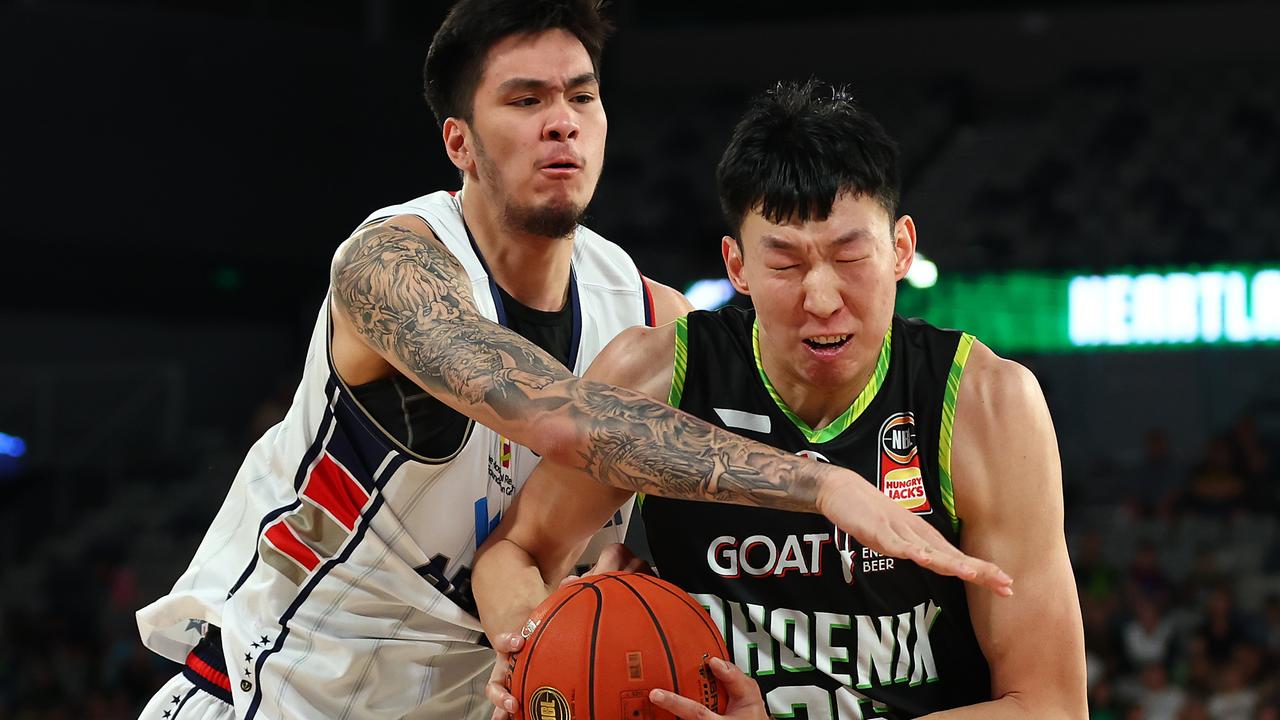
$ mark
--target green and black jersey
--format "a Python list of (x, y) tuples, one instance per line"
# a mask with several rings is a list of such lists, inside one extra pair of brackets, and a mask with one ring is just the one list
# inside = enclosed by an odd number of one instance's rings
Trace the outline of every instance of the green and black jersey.
[[(990, 699), (989, 669), (971, 627), (963, 582), (865, 549), (821, 515), (651, 497), (642, 498), (641, 511), (654, 561), (661, 575), (688, 591), (709, 608), (737, 664), (758, 680), (773, 717), (807, 719), (909, 718)], [(729, 307), (715, 312), (694, 312), (678, 322), (671, 404), (722, 427), (779, 448), (855, 470), (897, 502), (926, 519), (955, 544), (961, 532), (950, 477), (950, 450), (956, 397), (973, 337), (895, 316), (870, 381), (842, 415), (823, 429), (812, 430), (786, 406), (761, 368), (754, 312)]]

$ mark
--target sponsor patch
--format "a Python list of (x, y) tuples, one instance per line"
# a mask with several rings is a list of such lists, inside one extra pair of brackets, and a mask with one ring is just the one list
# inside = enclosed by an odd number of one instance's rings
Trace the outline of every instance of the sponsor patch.
[(921, 470), (914, 417), (912, 413), (897, 413), (887, 418), (880, 431), (879, 487), (885, 495), (907, 509), (917, 514), (930, 514), (932, 510), (926, 491)]
[(556, 689), (548, 686), (543, 686), (536, 690), (531, 696), (529, 701), (528, 716), (531, 720), (572, 720), (572, 715), (569, 703), (563, 694)]
[(488, 460), (488, 472), (490, 481), (497, 486), (501, 493), (509, 497), (514, 495), (516, 487), (514, 478), (513, 459), (516, 448), (510, 440), (502, 436), (498, 435), (495, 440), (495, 444)]

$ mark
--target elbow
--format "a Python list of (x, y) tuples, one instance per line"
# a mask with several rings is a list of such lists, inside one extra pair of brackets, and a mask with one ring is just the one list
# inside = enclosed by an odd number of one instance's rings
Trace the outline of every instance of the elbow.
[(1033, 720), (1087, 720), (1088, 716), (1087, 702), (1083, 694), (1078, 698), (1073, 695), (1039, 696), (1021, 692), (1008, 692), (1000, 700), (1011, 704), (1018, 709), (1017, 715)]
[(539, 423), (536, 429), (535, 443), (531, 443), (530, 447), (540, 454), (545, 459), (562, 466), (575, 467), (581, 463), (581, 448), (586, 447), (586, 430), (582, 425), (567, 418), (549, 418)]

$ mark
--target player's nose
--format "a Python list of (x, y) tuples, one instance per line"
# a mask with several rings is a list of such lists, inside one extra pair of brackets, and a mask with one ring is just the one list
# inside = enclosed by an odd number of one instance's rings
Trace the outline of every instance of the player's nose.
[(802, 287), (804, 298), (803, 306), (806, 312), (816, 317), (825, 318), (832, 316), (838, 311), (843, 302), (833, 274), (821, 268), (816, 268), (805, 276), (802, 282)]
[(543, 129), (543, 139), (561, 142), (577, 138), (580, 130), (579, 126), (567, 108), (556, 106)]

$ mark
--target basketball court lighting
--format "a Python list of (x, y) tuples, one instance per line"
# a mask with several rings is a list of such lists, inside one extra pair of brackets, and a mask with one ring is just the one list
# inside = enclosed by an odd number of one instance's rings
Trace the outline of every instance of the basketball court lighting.
[(736, 292), (729, 280), (724, 278), (716, 279), (700, 279), (688, 286), (684, 293), (695, 309), (702, 310), (714, 310), (724, 306), (733, 298)]
[(932, 287), (936, 284), (938, 277), (938, 269), (936, 264), (921, 253), (917, 252), (912, 265), (905, 278), (908, 284), (919, 289), (924, 289)]

